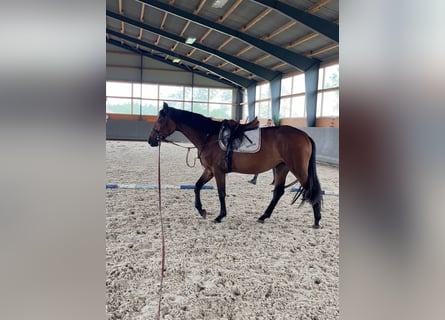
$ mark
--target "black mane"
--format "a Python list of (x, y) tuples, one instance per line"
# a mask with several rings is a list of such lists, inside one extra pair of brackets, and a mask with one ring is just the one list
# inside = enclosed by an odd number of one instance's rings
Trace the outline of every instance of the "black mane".
[(176, 122), (183, 123), (199, 131), (211, 134), (218, 134), (221, 126), (221, 122), (213, 120), (200, 114), (194, 113), (189, 111), (181, 110), (169, 107), (168, 115)]

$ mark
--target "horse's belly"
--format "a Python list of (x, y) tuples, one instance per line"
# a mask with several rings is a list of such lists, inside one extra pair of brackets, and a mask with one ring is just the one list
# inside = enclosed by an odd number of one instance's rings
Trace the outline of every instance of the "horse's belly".
[(232, 171), (235, 172), (250, 174), (259, 173), (267, 171), (277, 166), (281, 161), (280, 159), (270, 156), (266, 156), (259, 153), (253, 154), (234, 154), (233, 158), (232, 167)]

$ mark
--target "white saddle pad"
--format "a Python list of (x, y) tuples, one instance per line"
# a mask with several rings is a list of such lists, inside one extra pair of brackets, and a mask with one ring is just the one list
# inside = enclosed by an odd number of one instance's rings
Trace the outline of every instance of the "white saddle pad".
[[(235, 149), (233, 149), (234, 152), (247, 153), (255, 153), (259, 151), (261, 147), (261, 128), (256, 128), (258, 129), (250, 130), (243, 133), (248, 137), (243, 137), (243, 138), (239, 147)], [(219, 145), (222, 150), (226, 151), (226, 147), (220, 139), (219, 144)]]

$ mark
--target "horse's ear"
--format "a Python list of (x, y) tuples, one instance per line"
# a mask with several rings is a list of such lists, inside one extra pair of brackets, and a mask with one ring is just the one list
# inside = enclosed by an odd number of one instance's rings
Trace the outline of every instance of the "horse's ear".
[(169, 108), (167, 103), (165, 101), (163, 104), (163, 111), (167, 111), (168, 109)]

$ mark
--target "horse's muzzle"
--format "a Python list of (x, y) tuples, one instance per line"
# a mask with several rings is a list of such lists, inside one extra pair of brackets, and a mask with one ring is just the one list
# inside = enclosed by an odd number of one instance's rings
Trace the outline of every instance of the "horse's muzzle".
[(158, 143), (159, 140), (156, 137), (152, 138), (154, 137), (149, 137), (148, 140), (148, 142), (151, 147), (155, 147), (159, 145), (159, 141)]

